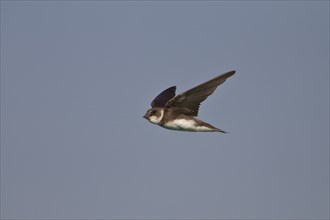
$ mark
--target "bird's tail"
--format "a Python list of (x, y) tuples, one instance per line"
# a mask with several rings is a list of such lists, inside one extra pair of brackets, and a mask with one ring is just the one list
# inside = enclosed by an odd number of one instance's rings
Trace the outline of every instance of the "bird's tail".
[(225, 133), (230, 133), (228, 132), (218, 128), (216, 128), (217, 133), (218, 132)]

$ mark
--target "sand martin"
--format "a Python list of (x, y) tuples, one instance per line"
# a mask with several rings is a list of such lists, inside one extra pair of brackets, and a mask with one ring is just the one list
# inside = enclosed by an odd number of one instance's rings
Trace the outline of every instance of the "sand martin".
[(162, 92), (152, 101), (151, 106), (152, 108), (148, 110), (144, 116), (142, 116), (152, 123), (171, 130), (188, 131), (211, 132), (219, 132), (226, 133), (226, 132), (207, 123), (197, 118), (198, 112), (201, 102), (207, 99), (207, 97), (213, 93), (218, 86), (224, 82), (228, 78), (234, 75), (235, 71), (230, 71), (214, 78), (191, 89), (175, 96), (176, 86), (173, 86), (167, 89)]

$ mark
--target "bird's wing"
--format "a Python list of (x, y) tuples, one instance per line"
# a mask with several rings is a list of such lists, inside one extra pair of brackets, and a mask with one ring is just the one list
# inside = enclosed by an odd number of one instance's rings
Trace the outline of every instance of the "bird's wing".
[(228, 78), (234, 75), (235, 71), (230, 71), (212, 79), (193, 88), (174, 97), (168, 101), (165, 107), (167, 108), (176, 107), (182, 108), (186, 108), (192, 111), (192, 116), (197, 116), (200, 104), (202, 102), (210, 95), (214, 92), (217, 87), (221, 84)]
[(159, 107), (164, 108), (167, 102), (175, 96), (176, 86), (173, 86), (169, 88), (160, 93), (152, 102), (151, 104), (152, 108), (157, 107)]

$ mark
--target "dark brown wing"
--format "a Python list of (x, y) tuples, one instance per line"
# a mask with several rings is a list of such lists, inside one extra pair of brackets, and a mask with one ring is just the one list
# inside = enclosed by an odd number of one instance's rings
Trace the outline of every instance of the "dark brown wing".
[(176, 86), (173, 86), (169, 88), (160, 93), (152, 102), (151, 104), (152, 108), (157, 107), (159, 107), (164, 108), (167, 102), (175, 96)]
[(234, 75), (235, 71), (231, 71), (224, 74), (214, 78), (191, 89), (174, 97), (166, 103), (166, 108), (176, 107), (185, 108), (186, 108), (192, 111), (192, 115), (197, 117), (200, 104), (202, 102), (210, 95), (214, 92), (217, 87), (221, 84), (228, 78), (233, 75)]

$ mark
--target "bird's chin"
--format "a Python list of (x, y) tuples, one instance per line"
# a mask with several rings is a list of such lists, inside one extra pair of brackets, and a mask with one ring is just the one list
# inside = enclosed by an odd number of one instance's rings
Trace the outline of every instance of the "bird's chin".
[(144, 118), (151, 123), (156, 124), (149, 118), (151, 117), (146, 116), (145, 114), (143, 117)]
[(154, 124), (159, 124), (161, 120), (160, 118), (153, 116), (151, 116), (147, 118), (148, 121)]

